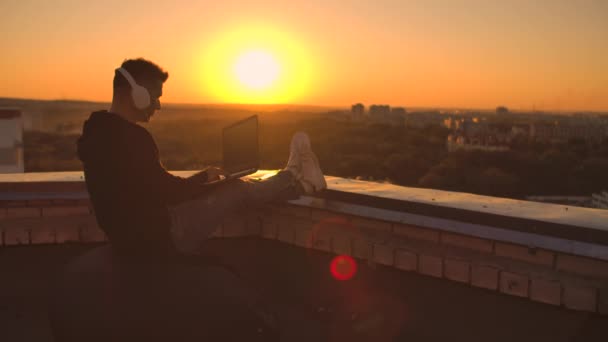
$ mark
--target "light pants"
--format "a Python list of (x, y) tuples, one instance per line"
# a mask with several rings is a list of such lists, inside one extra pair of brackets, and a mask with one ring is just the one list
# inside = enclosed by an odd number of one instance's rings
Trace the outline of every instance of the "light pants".
[(270, 308), (266, 307), (256, 290), (250, 287), (229, 267), (207, 267), (204, 258), (198, 258), (193, 254), (197, 253), (199, 246), (213, 234), (215, 230), (223, 221), (226, 216), (240, 210), (252, 208), (270, 202), (296, 199), (303, 191), (290, 171), (280, 171), (274, 176), (261, 181), (238, 180), (230, 181), (219, 185), (203, 195), (193, 200), (185, 202), (170, 208), (172, 219), (172, 235), (178, 251), (185, 254), (182, 261), (184, 264), (195, 265), (200, 262), (208, 276), (211, 269), (216, 273), (210, 278), (213, 283), (221, 284), (222, 292), (235, 300), (239, 301), (265, 320), (275, 321), (274, 325), (278, 323), (280, 327), (280, 340), (293, 342), (304, 341), (315, 341), (320, 340), (320, 329), (318, 323), (311, 320), (290, 307)]
[(240, 210), (251, 208), (274, 201), (281, 201), (298, 198), (297, 183), (292, 173), (288, 171), (279, 171), (276, 175), (260, 181), (255, 181), (240, 179), (230, 180), (212, 187), (209, 191), (194, 199), (179, 204), (170, 208), (172, 223), (172, 235), (175, 245), (180, 252), (187, 253), (195, 253), (202, 242), (209, 238), (223, 221), (225, 217)]

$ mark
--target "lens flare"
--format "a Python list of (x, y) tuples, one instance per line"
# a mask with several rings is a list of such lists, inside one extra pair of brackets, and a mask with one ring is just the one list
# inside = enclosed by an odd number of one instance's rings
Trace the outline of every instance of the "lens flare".
[(352, 257), (345, 255), (339, 255), (332, 260), (330, 264), (330, 271), (332, 276), (337, 280), (343, 281), (352, 279), (357, 271), (357, 266), (356, 262)]

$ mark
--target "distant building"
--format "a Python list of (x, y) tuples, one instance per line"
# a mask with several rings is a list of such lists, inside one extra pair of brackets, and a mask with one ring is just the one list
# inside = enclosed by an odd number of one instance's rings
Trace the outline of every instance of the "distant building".
[(399, 115), (403, 116), (407, 114), (407, 112), (405, 108), (401, 107), (393, 107), (391, 111), (392, 114), (395, 115)]
[(470, 117), (464, 118), (451, 118), (444, 119), (443, 123), (445, 127), (461, 135), (470, 136), (489, 133), (487, 123), (483, 122), (479, 118), (475, 117), (471, 118)]
[(351, 119), (354, 121), (363, 121), (365, 112), (365, 107), (362, 103), (358, 103), (351, 106)]
[(369, 117), (372, 122), (379, 123), (396, 126), (403, 126), (405, 122), (405, 116), (406, 112), (404, 108), (398, 107), (391, 109), (390, 105), (371, 105), (369, 109)]
[(504, 114), (508, 114), (510, 113), (508, 108), (503, 106), (500, 106), (496, 108), (496, 114), (500, 114), (498, 115)]
[(455, 130), (456, 125), (456, 121), (454, 118), (450, 117), (443, 120), (443, 126), (450, 130)]
[(390, 116), (391, 110), (390, 106), (388, 105), (371, 105), (369, 109), (369, 111), (370, 119), (377, 122), (384, 122)]
[(0, 109), (0, 173), (20, 173), (24, 172), (23, 143), (23, 124), (20, 110), (16, 109)]
[(517, 137), (522, 136), (528, 137), (530, 134), (530, 125), (526, 124), (516, 124), (511, 127), (511, 132), (512, 136)]
[(448, 152), (451, 152), (459, 150), (463, 150), (467, 151), (476, 150), (490, 152), (502, 152), (510, 150), (509, 146), (499, 143), (493, 136), (477, 137), (471, 138), (461, 135), (448, 135), (446, 141), (446, 145)]

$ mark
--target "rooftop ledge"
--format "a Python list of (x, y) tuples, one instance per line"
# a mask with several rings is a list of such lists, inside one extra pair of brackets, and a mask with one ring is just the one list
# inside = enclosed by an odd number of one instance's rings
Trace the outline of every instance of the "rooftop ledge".
[[(408, 187), (327, 176), (328, 190), (315, 196), (303, 196), (297, 200), (290, 201), (291, 204), (395, 223), (412, 225), (487, 239), (515, 243), (534, 248), (540, 248), (604, 260), (608, 260), (608, 210), (586, 208), (485, 196), (466, 193)], [(54, 199), (87, 199), (88, 195), (84, 186), (84, 176), (82, 172), (48, 172), (39, 173), (0, 174), (0, 200)], [(246, 178), (263, 179), (276, 171), (262, 170)], [(188, 177), (197, 171), (170, 171), (177, 176)]]
[[(428, 189), (413, 188), (327, 176), (328, 190), (313, 196), (304, 196), (282, 205), (268, 205), (227, 217), (212, 236), (220, 239), (247, 236), (271, 240), (334, 254), (347, 254), (357, 259), (405, 271), (466, 284), (479, 288), (565, 308), (608, 315), (608, 211)], [(105, 236), (96, 223), (88, 197), (82, 171), (44, 173), (0, 174), (0, 245), (5, 246), (105, 241)], [(277, 171), (260, 171), (247, 178), (262, 179), (270, 176)], [(176, 175), (187, 177), (197, 171), (174, 171)]]

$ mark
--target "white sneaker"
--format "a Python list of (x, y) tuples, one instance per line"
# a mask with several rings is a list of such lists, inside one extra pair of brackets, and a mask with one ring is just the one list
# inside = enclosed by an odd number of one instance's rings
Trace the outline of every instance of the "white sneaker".
[(300, 152), (304, 147), (302, 146), (307, 143), (306, 141), (307, 137), (299, 132), (292, 137), (290, 145), (290, 153), (288, 161), (286, 166), (284, 169), (289, 171), (293, 173), (298, 181), (301, 177), (301, 165)]
[(320, 168), (318, 160), (316, 156), (312, 151), (309, 138), (307, 134), (302, 132), (297, 132), (292, 138), (290, 149), (290, 156), (287, 165), (285, 169), (291, 171), (296, 177), (304, 189), (305, 193), (310, 194), (320, 191), (326, 188), (327, 186), (322, 170)]

